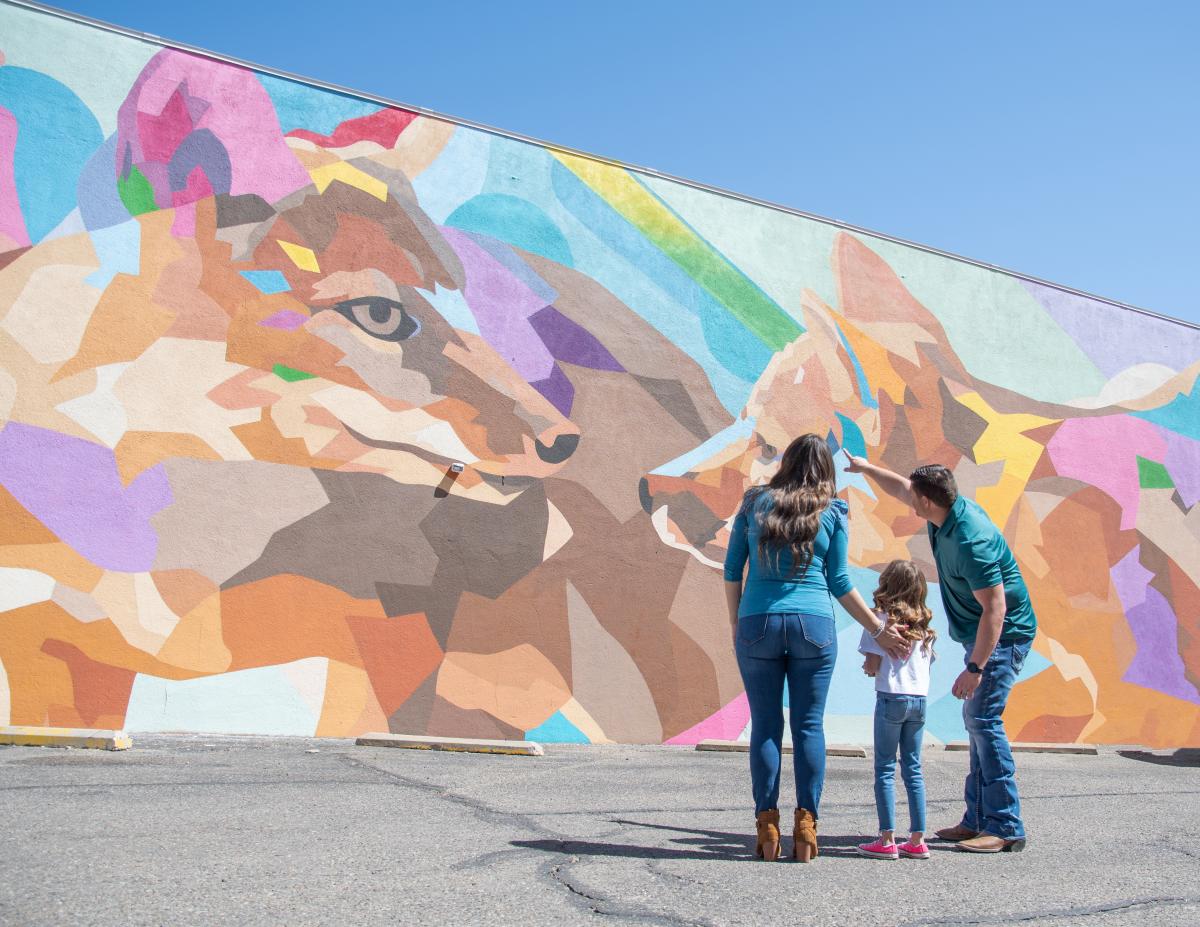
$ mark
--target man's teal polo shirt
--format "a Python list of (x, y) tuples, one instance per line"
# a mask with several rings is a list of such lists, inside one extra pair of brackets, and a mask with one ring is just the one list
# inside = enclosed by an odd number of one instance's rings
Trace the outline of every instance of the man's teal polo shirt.
[(1003, 583), (1007, 608), (1000, 639), (1004, 642), (1028, 641), (1035, 637), (1036, 618), (1019, 568), (1003, 535), (979, 505), (959, 495), (942, 526), (928, 525), (929, 537), (938, 571), (941, 594), (949, 622), (950, 635), (956, 642), (967, 643), (975, 639), (983, 608), (972, 593)]

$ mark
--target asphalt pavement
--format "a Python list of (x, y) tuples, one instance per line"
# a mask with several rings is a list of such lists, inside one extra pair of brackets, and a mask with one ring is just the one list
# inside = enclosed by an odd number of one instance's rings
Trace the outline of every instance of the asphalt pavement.
[[(1104, 750), (1100, 756), (1020, 755), (1019, 778), (1030, 840), (1024, 853), (977, 857), (937, 844), (931, 860), (873, 861), (853, 852), (875, 830), (871, 759), (830, 758), (820, 825), (822, 855), (811, 864), (755, 861), (747, 757), (670, 747), (548, 746), (545, 757), (484, 756), (359, 747), (347, 741), (143, 734), (126, 753), (0, 746), (0, 925), (389, 924), (915, 925), (1200, 925), (1200, 760), (1196, 755)], [(930, 829), (957, 821), (967, 754), (928, 750), (925, 757)], [(790, 756), (781, 807), (790, 832)]]

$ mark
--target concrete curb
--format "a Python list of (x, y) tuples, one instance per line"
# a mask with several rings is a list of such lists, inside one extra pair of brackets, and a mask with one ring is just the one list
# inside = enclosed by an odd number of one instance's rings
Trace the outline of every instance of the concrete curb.
[[(1075, 743), (1011, 743), (1010, 747), (1013, 753), (1039, 753), (1069, 755), (1098, 755), (1099, 751), (1096, 745)], [(964, 752), (969, 750), (969, 742), (947, 742), (944, 749), (953, 752)]]
[(540, 744), (533, 742), (442, 737), (434, 737), (385, 733), (367, 733), (355, 740), (356, 746), (369, 746), (438, 751), (529, 756), (544, 756), (544, 750)]
[(0, 726), (0, 745), (30, 746), (91, 749), (100, 749), (112, 751), (124, 750), (132, 747), (132, 740), (125, 731), (100, 729), (78, 729), (23, 726)]
[[(698, 742), (695, 747), (695, 751), (706, 752), (727, 752), (746, 753), (750, 751), (748, 742), (709, 739)], [(826, 749), (826, 756), (865, 758), (867, 754), (866, 749), (860, 746), (844, 745), (828, 745)], [(789, 754), (793, 753), (791, 744), (783, 744), (783, 754)]]

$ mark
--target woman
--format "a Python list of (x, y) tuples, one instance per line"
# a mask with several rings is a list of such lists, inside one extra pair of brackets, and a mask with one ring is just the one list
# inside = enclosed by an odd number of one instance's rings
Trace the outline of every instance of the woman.
[[(788, 686), (797, 798), (793, 856), (804, 863), (817, 855), (816, 823), (825, 770), (824, 709), (837, 651), (833, 598), (888, 652), (903, 656), (908, 644), (873, 613), (850, 582), (847, 565), (848, 505), (834, 496), (836, 486), (833, 459), (826, 441), (813, 433), (796, 438), (784, 452), (779, 469), (767, 486), (749, 489), (733, 524), (723, 573), (737, 657), (751, 711), (750, 763), (758, 833), (756, 855), (766, 860), (778, 859), (780, 846), (778, 801), (783, 729), (782, 695), (785, 678)], [(750, 563), (744, 589), (742, 579), (747, 559)]]

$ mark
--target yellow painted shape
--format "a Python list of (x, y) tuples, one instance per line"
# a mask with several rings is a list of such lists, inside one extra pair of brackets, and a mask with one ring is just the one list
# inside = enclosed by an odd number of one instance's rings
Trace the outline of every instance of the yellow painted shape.
[(309, 173), (319, 192), (323, 193), (330, 183), (337, 180), (368, 193), (381, 201), (387, 201), (388, 189), (386, 183), (372, 176), (344, 161), (340, 160), (311, 169)]
[(67, 747), (89, 749), (124, 750), (132, 746), (132, 739), (123, 731), (22, 726), (0, 726), (0, 745), (59, 747)]
[(987, 422), (987, 427), (974, 445), (973, 451), (976, 463), (981, 465), (997, 461), (1003, 461), (1003, 471), (996, 485), (979, 489), (976, 495), (976, 501), (1002, 530), (1019, 498), (1023, 492), (1043, 450), (1043, 445), (1025, 436), (1024, 432), (1060, 421), (1029, 414), (1006, 414), (995, 411), (976, 391), (957, 396), (958, 402), (977, 414)]
[(903, 404), (906, 383), (893, 366), (889, 358), (889, 351), (842, 316), (838, 316), (838, 325), (862, 367), (869, 387), (877, 393), (882, 390), (898, 405)]
[(304, 246), (284, 241), (278, 240), (280, 246), (296, 266), (300, 269), (316, 273), (320, 273), (320, 270), (315, 253), (310, 249)]

